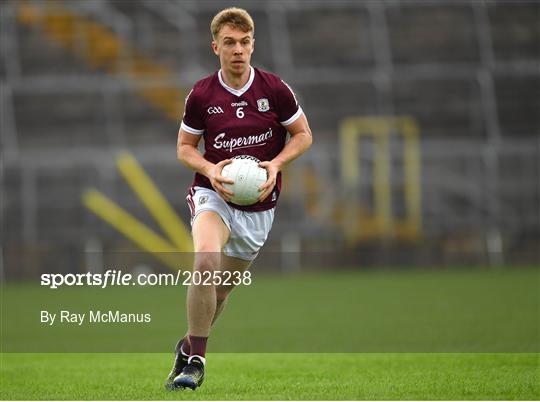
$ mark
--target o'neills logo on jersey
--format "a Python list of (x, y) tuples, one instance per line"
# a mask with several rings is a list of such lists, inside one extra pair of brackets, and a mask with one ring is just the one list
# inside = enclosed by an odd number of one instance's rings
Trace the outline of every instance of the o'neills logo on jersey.
[(240, 102), (235, 102), (231, 103), (231, 106), (234, 107), (243, 107), (248, 106), (248, 103), (246, 101), (242, 101)]
[(215, 137), (213, 146), (217, 149), (224, 149), (230, 152), (234, 150), (245, 148), (258, 146), (262, 146), (266, 144), (268, 139), (272, 138), (272, 129), (270, 129), (266, 132), (258, 135), (253, 135), (234, 138), (228, 139), (225, 133), (221, 133)]

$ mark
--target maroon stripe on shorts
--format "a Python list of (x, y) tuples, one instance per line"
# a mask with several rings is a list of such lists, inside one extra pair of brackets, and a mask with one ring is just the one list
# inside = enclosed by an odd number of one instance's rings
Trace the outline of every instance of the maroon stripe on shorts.
[(186, 200), (190, 209), (191, 216), (193, 217), (195, 213), (195, 205), (193, 200), (193, 196), (195, 192), (193, 188), (190, 188), (190, 190), (188, 196), (187, 195)]

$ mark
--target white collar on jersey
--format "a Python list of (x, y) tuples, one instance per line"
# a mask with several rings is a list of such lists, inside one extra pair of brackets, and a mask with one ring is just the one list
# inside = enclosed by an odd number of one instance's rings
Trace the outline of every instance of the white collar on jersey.
[(250, 74), (249, 78), (247, 82), (243, 87), (239, 89), (235, 89), (227, 85), (224, 81), (222, 77), (222, 73), (221, 68), (218, 72), (218, 76), (220, 84), (228, 91), (233, 94), (237, 96), (241, 96), (242, 95), (249, 89), (252, 84), (254, 80), (255, 74), (254, 70), (252, 66), (250, 66)]

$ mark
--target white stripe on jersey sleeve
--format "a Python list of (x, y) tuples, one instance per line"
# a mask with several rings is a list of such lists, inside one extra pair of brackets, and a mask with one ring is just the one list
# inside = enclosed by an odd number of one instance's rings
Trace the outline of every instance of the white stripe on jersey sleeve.
[(281, 125), (286, 126), (287, 126), (293, 123), (301, 116), (302, 112), (303, 112), (301, 107), (298, 107), (298, 109), (296, 113), (288, 119), (286, 121), (280, 122)]
[(181, 124), (181, 128), (187, 132), (194, 135), (201, 135), (204, 133), (204, 129), (195, 129), (189, 126), (187, 126), (182, 120)]

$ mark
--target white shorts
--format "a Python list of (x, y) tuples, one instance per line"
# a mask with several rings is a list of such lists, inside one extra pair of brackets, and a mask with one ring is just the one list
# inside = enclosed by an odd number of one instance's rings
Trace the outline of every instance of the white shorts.
[(186, 198), (191, 212), (191, 226), (199, 214), (204, 211), (214, 211), (219, 215), (229, 230), (230, 234), (228, 242), (224, 246), (223, 251), (225, 255), (242, 259), (242, 260), (251, 261), (257, 257), (259, 250), (265, 242), (272, 226), (275, 208), (258, 212), (241, 211), (230, 206), (214, 191), (203, 187), (195, 187)]

